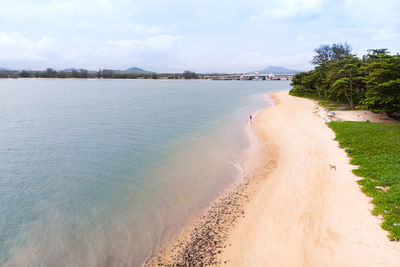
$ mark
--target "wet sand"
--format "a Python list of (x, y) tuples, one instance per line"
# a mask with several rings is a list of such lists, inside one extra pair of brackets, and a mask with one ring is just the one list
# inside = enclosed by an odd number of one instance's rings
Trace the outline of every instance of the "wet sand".
[[(261, 184), (265, 181), (267, 173), (271, 173), (276, 166), (276, 148), (270, 147), (265, 147), (259, 138), (254, 128), (256, 120), (248, 124), (245, 130), (250, 142), (250, 147), (245, 151), (243, 156), (245, 160), (242, 164), (243, 177), (236, 180), (230, 185), (206, 208), (192, 218), (186, 223), (185, 228), (176, 238), (164, 245), (153, 255), (146, 262), (145, 266), (161, 266), (182, 265), (186, 266), (209, 265), (215, 265), (226, 264), (230, 260), (222, 260), (217, 258), (229, 244), (224, 244), (236, 224), (240, 219), (245, 217), (245, 209), (247, 204), (259, 189)], [(258, 170), (262, 171), (257, 174)]]
[[(272, 95), (275, 105), (260, 112), (251, 126), (258, 133), (260, 150), (258, 157), (262, 160), (245, 168), (244, 178), (223, 192), (202, 215), (200, 219), (189, 225), (177, 241), (172, 242), (146, 263), (150, 266), (176, 264), (242, 266), (400, 266), (400, 243), (388, 241), (387, 233), (380, 226), (380, 219), (371, 215), (371, 199), (362, 193), (357, 183), (358, 178), (351, 171), (355, 166), (349, 164), (349, 160), (345, 152), (339, 148), (333, 132), (327, 127), (326, 122), (331, 119), (328, 112), (321, 108), (313, 101), (306, 99), (289, 96), (287, 91)], [(345, 119), (353, 119), (349, 114)]]

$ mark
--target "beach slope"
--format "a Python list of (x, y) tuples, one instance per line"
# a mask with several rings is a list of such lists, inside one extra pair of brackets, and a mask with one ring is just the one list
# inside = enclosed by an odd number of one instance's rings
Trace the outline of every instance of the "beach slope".
[(287, 91), (271, 95), (276, 105), (259, 112), (253, 125), (265, 146), (273, 146), (278, 148), (279, 154), (276, 167), (272, 173), (266, 175), (266, 179), (245, 209), (245, 217), (238, 221), (229, 236), (226, 245), (219, 257), (221, 262), (233, 266), (400, 266), (400, 243), (388, 241), (387, 232), (380, 228), (380, 219), (371, 215), (372, 206), (368, 197), (362, 193), (356, 181), (360, 179), (350, 171), (356, 166), (351, 165), (345, 152), (339, 148), (332, 130), (326, 126), (326, 119), (318, 115), (317, 105), (312, 100), (289, 96)]

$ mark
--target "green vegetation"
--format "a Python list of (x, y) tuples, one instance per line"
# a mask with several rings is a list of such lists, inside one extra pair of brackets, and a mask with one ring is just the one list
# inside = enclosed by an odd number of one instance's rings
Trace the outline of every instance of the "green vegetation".
[(196, 74), (194, 73), (196, 72), (189, 71), (184, 71), (183, 76), (185, 79), (197, 79), (200, 77)]
[(203, 78), (194, 72), (186, 71), (183, 73), (164, 73), (160, 74), (156, 73), (147, 73), (149, 72), (142, 73), (130, 72), (115, 70), (105, 69), (101, 69), (97, 71), (90, 71), (83, 69), (73, 69), (70, 71), (57, 71), (49, 68), (44, 71), (25, 71), (27, 70), (18, 71), (0, 70), (0, 78), (62, 78), (60, 79), (75, 78), (85, 79), (89, 78), (96, 79), (94, 78), (103, 79), (157, 79), (161, 78), (166, 79), (198, 79)]
[(318, 103), (319, 105), (327, 108), (327, 109), (332, 111), (337, 110), (351, 110), (351, 106), (346, 103), (341, 101), (327, 100), (319, 100)]
[[(368, 54), (360, 58), (352, 55), (350, 45), (344, 44), (322, 45), (315, 50), (315, 55), (311, 63), (315, 65), (314, 69), (308, 72), (298, 73), (293, 77), (291, 95), (310, 98), (318, 101), (320, 105), (332, 109), (366, 109), (376, 112), (386, 112), (395, 117), (400, 114), (400, 55), (390, 55), (387, 49), (376, 49), (368, 50)], [(345, 148), (351, 159), (351, 163), (360, 166), (352, 172), (361, 177), (359, 183), (366, 194), (372, 197), (374, 206), (373, 213), (383, 217), (382, 227), (388, 231), (391, 240), (400, 240), (400, 124), (392, 124), (361, 122), (347, 122), (331, 121), (328, 125), (333, 129), (341, 147)]]
[(343, 44), (323, 45), (314, 50), (316, 54), (311, 62), (316, 66), (313, 70), (296, 74), (293, 78), (292, 83), (293, 88), (290, 92), (291, 95), (306, 97), (313, 99), (335, 101), (341, 103), (346, 102), (351, 109), (361, 108), (371, 110), (375, 112), (381, 112), (396, 113), (400, 112), (400, 55), (389, 55), (388, 49), (374, 49), (368, 50), (368, 54), (362, 57), (361, 59), (351, 54), (351, 48), (347, 43)]
[(351, 158), (351, 163), (360, 167), (352, 171), (357, 175), (363, 177), (359, 182), (364, 192), (373, 198), (373, 203), (375, 206), (373, 212), (376, 215), (382, 215), (384, 220), (382, 227), (389, 231), (389, 235), (392, 240), (400, 240), (400, 144), (399, 140), (400, 134), (400, 124), (392, 124), (361, 122), (344, 122), (332, 121), (328, 124), (334, 131), (341, 147), (345, 148), (347, 153)]

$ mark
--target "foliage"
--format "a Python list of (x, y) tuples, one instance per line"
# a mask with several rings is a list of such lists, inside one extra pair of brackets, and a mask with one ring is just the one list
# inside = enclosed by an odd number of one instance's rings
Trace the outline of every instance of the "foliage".
[(319, 99), (318, 95), (316, 91), (317, 90), (306, 89), (301, 86), (301, 85), (297, 85), (288, 93), (291, 95), (296, 96), (309, 98), (317, 100)]
[(185, 79), (197, 79), (199, 78), (197, 74), (196, 76), (196, 73), (191, 71), (185, 70), (187, 71), (184, 71), (183, 75)]
[(329, 110), (331, 111), (338, 110), (348, 110), (352, 109), (346, 104), (347, 103), (341, 102), (330, 100), (319, 100), (318, 103), (321, 106), (325, 107)]
[(378, 112), (400, 112), (400, 55), (390, 56), (386, 54), (381, 54), (379, 55), (373, 55), (373, 57), (368, 57), (366, 61), (369, 62), (363, 67), (364, 77), (364, 81), (366, 89), (365, 98), (361, 102), (361, 107)]
[(86, 79), (88, 78), (95, 79), (93, 78), (104, 79), (157, 79), (161, 78), (168, 79), (198, 79), (201, 77), (194, 72), (188, 71), (184, 73), (164, 73), (160, 74), (156, 73), (144, 73), (126, 72), (118, 70), (105, 69), (101, 69), (97, 71), (90, 71), (83, 69), (73, 69), (69, 71), (58, 71), (48, 68), (44, 71), (16, 71), (0, 70), (0, 78), (57, 78), (61, 79), (72, 78)]
[(338, 99), (344, 96), (350, 105), (351, 108), (354, 109), (354, 102), (356, 101), (358, 102), (361, 97), (361, 81), (359, 77), (360, 60), (353, 56), (347, 56), (337, 62), (341, 64), (340, 68), (336, 69), (337, 74), (336, 79), (331, 86), (331, 94), (334, 94)]
[(400, 240), (400, 143), (398, 139), (400, 135), (400, 124), (391, 124), (360, 122), (343, 122), (333, 121), (328, 124), (336, 132), (336, 140), (338, 140), (341, 147), (345, 148), (348, 154), (351, 158), (351, 163), (360, 166), (352, 172), (363, 178), (359, 182), (363, 191), (373, 198), (374, 207), (373, 212), (376, 215), (381, 215), (384, 220), (382, 227), (389, 231), (390, 239), (395, 240)]
[(382, 112), (395, 113), (400, 112), (400, 55), (390, 55), (388, 49), (372, 49), (368, 50), (368, 54), (363, 56), (362, 59), (350, 54), (350, 45), (344, 44), (322, 45), (315, 50), (316, 54), (313, 61), (317, 66), (311, 71), (299, 73), (293, 77), (291, 94), (293, 95), (312, 98), (322, 100), (341, 102), (347, 102), (352, 109), (360, 108), (367, 109), (377, 112)]
[(7, 72), (8, 71), (0, 71), (0, 78), (8, 78), (9, 76)]
[(339, 43), (337, 44), (328, 45), (324, 44), (320, 45), (321, 46), (315, 49), (314, 50), (315, 54), (311, 63), (315, 65), (320, 65), (325, 62), (331, 60), (339, 60), (344, 57), (350, 55), (351, 51), (351, 46), (345, 42), (344, 44)]
[(25, 78), (29, 78), (30, 77), (30, 73), (24, 70), (19, 73), (20, 77)]

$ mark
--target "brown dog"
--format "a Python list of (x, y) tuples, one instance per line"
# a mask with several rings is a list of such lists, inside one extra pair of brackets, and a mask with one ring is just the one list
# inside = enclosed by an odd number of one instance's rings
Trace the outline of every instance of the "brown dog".
[(332, 170), (336, 170), (336, 166), (335, 165), (331, 165), (329, 164), (330, 169)]

